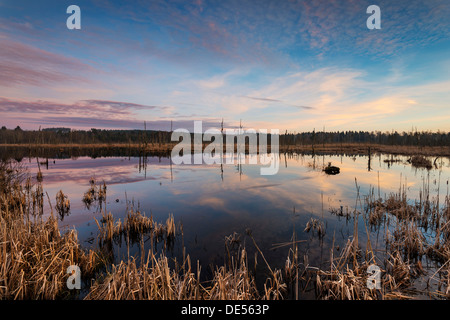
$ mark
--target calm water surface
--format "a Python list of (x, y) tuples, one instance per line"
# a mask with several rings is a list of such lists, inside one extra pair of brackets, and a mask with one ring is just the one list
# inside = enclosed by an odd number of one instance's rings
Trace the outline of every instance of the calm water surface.
[[(375, 196), (398, 192), (401, 185), (405, 185), (410, 199), (417, 199), (425, 184), (429, 185), (431, 195), (439, 193), (443, 196), (447, 194), (450, 175), (449, 159), (439, 158), (436, 162), (437, 167), (430, 170), (413, 168), (407, 161), (408, 157), (394, 157), (400, 161), (389, 164), (383, 160), (391, 159), (390, 155), (373, 156), (370, 160), (365, 156), (342, 156), (280, 155), (280, 168), (278, 174), (271, 176), (261, 176), (259, 165), (224, 165), (222, 171), (219, 165), (197, 165), (171, 166), (169, 158), (147, 157), (145, 164), (138, 157), (120, 157), (98, 158), (82, 157), (74, 159), (49, 159), (48, 167), (40, 165), (44, 176), (43, 186), (53, 203), (57, 192), (62, 189), (71, 201), (71, 213), (60, 222), (61, 227), (77, 228), (81, 242), (88, 247), (96, 236), (98, 229), (92, 217), (101, 218), (101, 214), (95, 206), (87, 209), (82, 201), (83, 194), (89, 189), (89, 180), (94, 176), (98, 184), (105, 181), (107, 188), (106, 210), (111, 211), (116, 219), (125, 220), (127, 201), (159, 222), (164, 222), (171, 213), (177, 222), (183, 224), (184, 236), (178, 238), (171, 255), (180, 256), (182, 243), (193, 260), (200, 260), (201, 265), (205, 266), (223, 263), (225, 253), (224, 238), (235, 232), (241, 235), (241, 243), (247, 248), (250, 258), (255, 251), (252, 241), (246, 234), (246, 229), (250, 229), (258, 245), (271, 265), (275, 267), (283, 267), (289, 247), (272, 250), (273, 244), (290, 241), (294, 230), (298, 239), (307, 240), (300, 244), (301, 254), (308, 253), (310, 265), (316, 266), (329, 263), (329, 252), (334, 236), (336, 245), (343, 245), (353, 233), (353, 223), (330, 213), (332, 208), (345, 210), (361, 209), (357, 196), (357, 185), (362, 199), (372, 191)], [(305, 225), (312, 216), (325, 222), (327, 235), (321, 240), (310, 233), (304, 232)], [(384, 247), (380, 230), (371, 230), (369, 235), (376, 247)], [(329, 163), (340, 167), (340, 175), (327, 175), (320, 169)], [(37, 160), (22, 160), (34, 175), (37, 171)], [(126, 258), (126, 250), (116, 247), (116, 260)], [(364, 223), (359, 223), (360, 237), (365, 235)]]

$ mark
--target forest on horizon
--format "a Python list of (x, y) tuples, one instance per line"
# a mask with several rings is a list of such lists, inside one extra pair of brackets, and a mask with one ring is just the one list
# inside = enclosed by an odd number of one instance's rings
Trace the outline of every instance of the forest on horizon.
[[(68, 128), (45, 128), (41, 130), (23, 130), (18, 126), (14, 129), (9, 129), (4, 126), (0, 129), (0, 144), (86, 144), (115, 143), (126, 144), (149, 143), (170, 143), (171, 132), (167, 131), (147, 130), (141, 130), (137, 129), (131, 130), (97, 129), (93, 128), (90, 130), (75, 130)], [(450, 132), (413, 131), (407, 132), (401, 132), (393, 131), (389, 132), (373, 131), (333, 131), (329, 132), (315, 130), (311, 132), (287, 132), (280, 134), (279, 141), (280, 145), (303, 145), (326, 144), (367, 143), (371, 144), (390, 145), (421, 146), (450, 146)]]

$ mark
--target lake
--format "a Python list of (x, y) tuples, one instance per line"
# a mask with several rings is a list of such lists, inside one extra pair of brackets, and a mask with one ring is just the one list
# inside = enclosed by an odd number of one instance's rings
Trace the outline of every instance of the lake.
[[(237, 233), (242, 244), (247, 250), (250, 264), (254, 265), (255, 246), (247, 233), (249, 229), (271, 267), (283, 267), (288, 253), (289, 246), (279, 246), (274, 250), (277, 244), (291, 241), (294, 231), (298, 240), (301, 255), (308, 255), (309, 266), (319, 266), (329, 265), (332, 245), (342, 247), (353, 234), (354, 222), (332, 212), (349, 212), (352, 218), (354, 208), (363, 212), (364, 196), (371, 194), (375, 197), (384, 197), (405, 187), (409, 198), (418, 199), (423, 189), (429, 187), (431, 195), (447, 196), (450, 173), (450, 161), (446, 158), (437, 158), (432, 169), (416, 168), (409, 163), (407, 156), (394, 156), (385, 154), (368, 156), (338, 155), (280, 154), (280, 167), (277, 175), (267, 176), (260, 175), (260, 166), (243, 163), (239, 165), (173, 165), (168, 157), (149, 156), (144, 158), (133, 156), (92, 157), (86, 156), (62, 159), (40, 159), (43, 176), (43, 186), (54, 206), (57, 192), (62, 189), (71, 202), (70, 214), (60, 221), (61, 228), (75, 228), (78, 232), (80, 242), (86, 247), (95, 246), (98, 228), (93, 218), (101, 219), (102, 215), (99, 208), (95, 205), (88, 208), (81, 199), (90, 186), (89, 180), (94, 177), (97, 184), (106, 183), (107, 187), (106, 210), (123, 221), (130, 206), (137, 208), (158, 222), (164, 222), (172, 213), (176, 223), (182, 225), (183, 234), (177, 236), (175, 244), (167, 254), (171, 257), (181, 257), (183, 246), (193, 261), (199, 261), (205, 271), (209, 266), (222, 265), (225, 258), (225, 237)], [(383, 228), (367, 228), (374, 250), (385, 248)], [(319, 237), (315, 233), (303, 231), (311, 217), (324, 222), (325, 236)], [(38, 170), (37, 158), (25, 158), (21, 161), (35, 177)], [(113, 249), (116, 262), (127, 257), (128, 251), (125, 245), (116, 245)], [(321, 170), (329, 163), (340, 168), (340, 174), (329, 175)], [(367, 239), (366, 227), (361, 217), (358, 221), (359, 239)], [(259, 256), (256, 272), (265, 273), (264, 263)], [(135, 245), (130, 249), (131, 255), (139, 255), (139, 245)], [(146, 250), (151, 246), (146, 242)]]

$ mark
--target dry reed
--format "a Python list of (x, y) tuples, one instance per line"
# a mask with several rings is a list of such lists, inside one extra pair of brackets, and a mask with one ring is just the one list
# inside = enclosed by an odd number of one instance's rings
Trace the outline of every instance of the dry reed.
[[(70, 292), (67, 288), (66, 283), (68, 276), (66, 272), (68, 265), (78, 265), (83, 271), (83, 275), (88, 276), (96, 272), (99, 262), (98, 257), (94, 251), (86, 252), (80, 247), (75, 230), (68, 230), (62, 234), (59, 229), (57, 221), (52, 212), (48, 219), (43, 220), (41, 215), (43, 206), (42, 199), (37, 204), (36, 199), (42, 198), (42, 187), (40, 183), (34, 187), (23, 188), (20, 184), (15, 183), (12, 185), (8, 185), (0, 194), (0, 299), (52, 299), (69, 297)], [(36, 210), (36, 205), (41, 206), (40, 210)], [(15, 181), (13, 177), (8, 181)]]
[[(365, 200), (365, 215), (361, 216), (364, 222), (376, 227), (385, 226), (386, 251), (375, 254), (369, 235), (363, 251), (358, 233), (358, 210), (346, 210), (346, 215), (342, 208), (334, 214), (354, 218), (354, 231), (338, 257), (334, 257), (334, 239), (330, 254), (329, 268), (319, 268), (310, 266), (305, 252), (303, 264), (299, 260), (300, 252), (295, 232), (290, 242), (276, 244), (275, 248), (291, 245), (283, 269), (271, 268), (249, 230), (247, 231), (257, 251), (264, 261), (269, 272), (262, 289), (258, 291), (255, 278), (249, 268), (246, 248), (241, 246), (240, 236), (236, 233), (225, 238), (225, 243), (228, 263), (214, 268), (210, 280), (200, 280), (201, 267), (198, 261), (196, 269), (192, 268), (189, 255), (184, 255), (181, 264), (166, 257), (163, 250), (157, 257), (151, 249), (146, 258), (142, 250), (140, 264), (133, 257), (112, 265), (89, 287), (88, 299), (286, 299), (289, 290), (294, 290), (295, 299), (299, 297), (298, 288), (313, 284), (317, 299), (407, 299), (412, 297), (408, 291), (417, 278), (425, 276), (431, 281), (438, 281), (440, 289), (435, 294), (440, 297), (450, 298), (450, 209), (450, 197), (446, 196), (443, 204), (439, 204), (439, 194), (434, 199), (429, 196), (429, 188), (425, 182), (419, 201), (411, 202), (406, 195), (406, 187), (400, 188), (398, 193), (391, 193), (384, 199), (370, 195)], [(69, 265), (78, 265), (82, 270), (83, 277), (87, 278), (107, 263), (100, 251), (85, 251), (80, 247), (75, 229), (61, 233), (52, 211), (47, 219), (43, 219), (44, 193), (40, 178), (35, 185), (10, 163), (0, 163), (0, 178), (2, 182), (0, 192), (0, 299), (51, 299), (71, 297), (66, 287), (66, 270)], [(111, 213), (102, 210), (102, 218), (97, 220), (99, 244), (125, 240), (143, 243), (146, 234), (155, 241), (164, 241), (164, 248), (168, 248), (182, 229), (175, 224), (173, 215), (169, 215), (165, 223), (158, 223), (138, 210), (131, 208), (123, 221), (114, 219)], [(90, 189), (85, 194), (86, 202), (106, 201), (106, 184), (96, 186), (95, 179), (90, 180)], [(368, 267), (373, 264), (377, 265), (382, 273), (381, 289), (370, 289), (366, 283), (369, 278)], [(304, 232), (315, 232), (322, 239), (326, 233), (326, 225), (320, 220), (312, 218), (307, 222)], [(70, 211), (70, 202), (65, 194), (61, 190), (57, 195), (56, 210), (62, 217)], [(424, 256), (436, 262), (437, 271), (430, 278), (421, 261)], [(431, 234), (425, 235), (426, 230), (431, 230)]]

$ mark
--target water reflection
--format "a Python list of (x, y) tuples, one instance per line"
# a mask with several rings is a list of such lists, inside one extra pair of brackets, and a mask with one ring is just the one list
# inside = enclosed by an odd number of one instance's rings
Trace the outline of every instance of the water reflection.
[[(54, 202), (59, 190), (63, 190), (71, 202), (71, 214), (61, 222), (62, 226), (76, 227), (81, 241), (89, 246), (98, 231), (93, 218), (101, 219), (101, 213), (94, 208), (86, 208), (82, 201), (83, 196), (90, 187), (90, 178), (107, 185), (106, 210), (118, 218), (124, 219), (128, 205), (132, 204), (148, 215), (152, 215), (154, 220), (164, 222), (171, 212), (176, 221), (183, 223), (183, 244), (193, 260), (200, 260), (200, 264), (220, 263), (224, 257), (224, 238), (236, 232), (240, 234), (245, 243), (245, 229), (249, 229), (270, 263), (276, 266), (283, 265), (288, 251), (284, 249), (271, 250), (274, 244), (289, 241), (295, 230), (298, 240), (307, 240), (299, 246), (303, 253), (308, 253), (312, 266), (328, 261), (331, 242), (343, 244), (353, 232), (353, 224), (330, 213), (330, 209), (341, 208), (351, 210), (360, 205), (357, 201), (357, 186), (361, 196), (371, 192), (382, 197), (392, 192), (397, 192), (404, 184), (411, 198), (417, 198), (425, 183), (429, 183), (432, 191), (448, 192), (449, 160), (441, 157), (437, 163), (438, 169), (429, 170), (411, 167), (407, 157), (392, 157), (388, 155), (353, 156), (337, 155), (311, 155), (281, 154), (279, 174), (271, 176), (260, 176), (260, 166), (247, 164), (231, 165), (186, 165), (172, 166), (169, 158), (148, 157), (144, 160), (139, 157), (124, 157), (60, 159), (48, 161), (48, 167), (41, 167), (44, 177), (44, 188)], [(323, 221), (326, 229), (323, 240), (303, 231), (312, 216)], [(340, 174), (327, 176), (321, 169), (329, 163), (340, 168)], [(37, 161), (26, 163), (32, 172), (37, 173)], [(123, 248), (110, 248), (117, 251), (116, 258), (124, 254)], [(249, 257), (255, 251), (248, 242)], [(172, 254), (179, 255), (181, 242)], [(377, 240), (380, 233), (374, 232), (370, 236)], [(360, 224), (360, 231), (364, 235), (365, 229)]]

